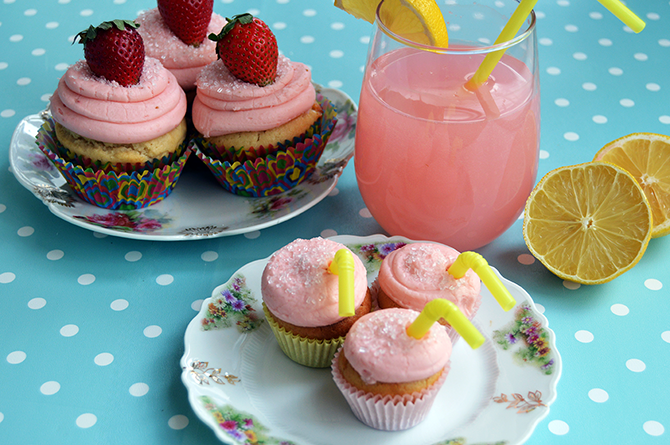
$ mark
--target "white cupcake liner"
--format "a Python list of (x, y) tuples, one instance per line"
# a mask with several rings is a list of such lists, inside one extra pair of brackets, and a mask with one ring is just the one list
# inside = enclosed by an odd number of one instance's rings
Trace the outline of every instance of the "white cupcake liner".
[(344, 378), (337, 363), (343, 349), (339, 348), (332, 361), (331, 370), (334, 381), (346, 400), (356, 418), (366, 425), (379, 430), (390, 431), (399, 431), (411, 428), (423, 421), (429, 412), (438, 393), (445, 381), (450, 368), (450, 362), (446, 365), (439, 379), (428, 388), (414, 393), (398, 396), (372, 394), (356, 388)]

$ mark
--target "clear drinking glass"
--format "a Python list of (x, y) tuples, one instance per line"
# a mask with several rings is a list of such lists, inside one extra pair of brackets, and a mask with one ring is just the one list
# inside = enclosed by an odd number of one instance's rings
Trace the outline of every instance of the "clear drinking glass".
[[(402, 235), (412, 239), (438, 241), (462, 251), (478, 248), (494, 240), (512, 225), (520, 214), (536, 180), (540, 130), (540, 96), (535, 25), (535, 16), (532, 12), (514, 40), (493, 45), (517, 5), (517, 1), (459, 0), (441, 7), (449, 33), (449, 49), (437, 48), (414, 43), (394, 34), (384, 25), (384, 1), (379, 5), (374, 33), (370, 44), (359, 104), (354, 159), (357, 182), (366, 205), (374, 218), (390, 235)], [(505, 48), (505, 53), (483, 85), (474, 89), (464, 87), (487, 54)]]

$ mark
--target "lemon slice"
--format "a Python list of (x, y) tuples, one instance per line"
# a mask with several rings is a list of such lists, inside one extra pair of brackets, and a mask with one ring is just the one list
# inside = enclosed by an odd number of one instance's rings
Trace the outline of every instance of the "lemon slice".
[(670, 233), (670, 136), (648, 133), (634, 133), (611, 142), (603, 147), (595, 156), (594, 160), (601, 160), (613, 163), (623, 168), (633, 175), (644, 191), (652, 210), (654, 227), (652, 233), (652, 238), (656, 238)]
[(584, 284), (598, 284), (608, 282), (633, 267), (643, 255), (651, 238), (652, 224), (652, 214), (644, 192), (632, 175), (622, 168), (606, 162), (592, 162), (583, 164), (556, 168), (543, 177), (533, 190), (526, 203), (523, 227), (524, 239), (531, 253), (556, 275), (563, 279)]
[[(398, 35), (417, 43), (444, 48), (448, 47), (448, 35), (445, 21), (440, 9), (435, 0), (385, 0), (382, 12), (382, 20), (389, 29)], [(335, 0), (335, 6), (356, 17), (374, 24), (377, 8), (381, 0)]]

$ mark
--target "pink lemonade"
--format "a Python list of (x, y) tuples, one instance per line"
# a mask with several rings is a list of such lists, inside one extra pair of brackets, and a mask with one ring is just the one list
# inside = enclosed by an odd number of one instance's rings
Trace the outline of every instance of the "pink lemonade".
[(483, 55), (438, 54), (403, 47), (383, 55), (367, 68), (361, 91), (355, 143), (355, 169), (360, 192), (371, 214), (390, 235), (402, 235), (412, 239), (438, 241), (460, 250), (471, 250), (489, 243), (510, 227), (519, 216), (534, 185), (537, 171), (540, 104), (539, 86), (527, 66), (511, 56), (503, 56), (488, 81), (475, 92), (466, 90), (463, 86), (483, 60)]

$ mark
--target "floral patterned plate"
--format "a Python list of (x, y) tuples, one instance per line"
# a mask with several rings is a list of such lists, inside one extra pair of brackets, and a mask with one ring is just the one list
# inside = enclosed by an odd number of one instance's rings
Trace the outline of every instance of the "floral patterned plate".
[[(341, 443), (363, 443), (373, 445), (521, 444), (529, 438), (537, 424), (548, 414), (550, 404), (556, 399), (556, 386), (561, 373), (561, 360), (555, 345), (555, 335), (529, 295), (520, 286), (500, 277), (518, 303), (509, 313), (503, 311), (486, 288), (482, 286), (482, 305), (473, 321), (488, 340), (481, 348), (473, 350), (463, 341), (456, 341), (451, 358), (451, 371), (426, 420), (410, 430), (390, 433), (369, 428), (356, 419), (332, 380), (330, 370), (307, 368), (290, 361), (281, 351), (263, 315), (260, 290), (261, 276), (268, 258), (245, 265), (224, 284), (214, 289), (212, 296), (204, 301), (198, 314), (189, 324), (185, 333), (185, 352), (181, 359), (182, 380), (188, 391), (189, 401), (198, 417), (210, 427), (224, 444), (250, 444), (315, 445)], [(377, 235), (368, 237), (338, 236), (330, 238), (346, 245), (366, 263), (369, 284), (375, 280), (380, 263), (389, 252), (411, 241), (404, 238)]]
[(199, 239), (240, 234), (276, 225), (300, 214), (324, 199), (335, 186), (339, 177), (353, 154), (357, 107), (344, 92), (315, 85), (318, 93), (326, 96), (335, 106), (338, 112), (338, 121), (315, 171), (306, 181), (289, 191), (268, 198), (247, 198), (231, 194), (223, 189), (196, 156), (191, 156), (181, 177), (173, 192), (164, 201), (144, 209), (127, 211), (115, 211), (99, 208), (78, 198), (35, 144), (35, 134), (44, 121), (41, 114), (28, 116), (21, 121), (14, 132), (10, 145), (10, 165), (17, 180), (37, 197), (57, 216), (73, 224), (98, 232), (121, 237), (159, 241)]

